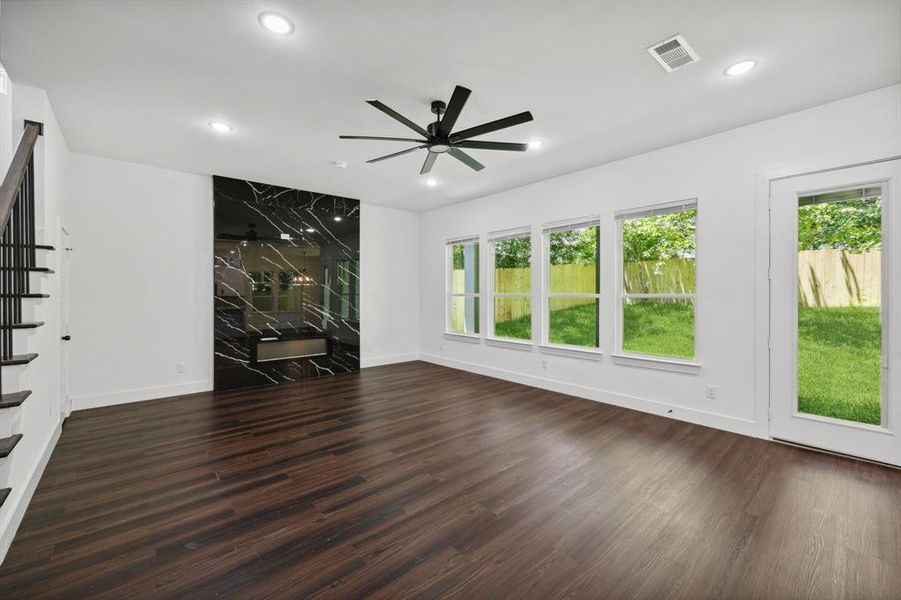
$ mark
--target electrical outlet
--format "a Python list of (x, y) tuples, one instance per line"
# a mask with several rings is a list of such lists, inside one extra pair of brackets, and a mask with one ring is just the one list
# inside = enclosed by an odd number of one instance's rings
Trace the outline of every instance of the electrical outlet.
[(176, 366), (176, 372), (179, 373), (184, 373), (185, 371), (185, 365), (183, 362), (179, 362)]
[(547, 370), (548, 366), (547, 360), (542, 360), (541, 363), (541, 367), (543, 370)]
[(443, 352), (444, 348), (443, 349), (443, 344), (439, 344), (439, 351), (442, 352)]
[(706, 397), (709, 399), (716, 399), (716, 386), (711, 385), (707, 385), (706, 388)]

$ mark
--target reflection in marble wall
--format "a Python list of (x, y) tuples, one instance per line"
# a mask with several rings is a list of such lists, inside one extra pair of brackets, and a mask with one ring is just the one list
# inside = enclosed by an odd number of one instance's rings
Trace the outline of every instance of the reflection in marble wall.
[(215, 299), (214, 384), (216, 390), (299, 381), (303, 378), (359, 370), (359, 201), (355, 200), (216, 176), (214, 181), (214, 281)]

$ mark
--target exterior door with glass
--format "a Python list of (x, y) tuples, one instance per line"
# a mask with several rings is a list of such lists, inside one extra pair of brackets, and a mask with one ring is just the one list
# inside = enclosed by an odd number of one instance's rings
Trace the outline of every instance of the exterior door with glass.
[(901, 362), (900, 309), (901, 260), (897, 254), (901, 243), (901, 159), (771, 181), (770, 200), (770, 429), (773, 438), (901, 466), (901, 383), (897, 376)]

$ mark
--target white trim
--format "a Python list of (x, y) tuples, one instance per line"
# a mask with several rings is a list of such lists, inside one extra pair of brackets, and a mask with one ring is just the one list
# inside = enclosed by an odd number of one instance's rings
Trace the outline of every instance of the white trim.
[(693, 361), (683, 360), (653, 355), (642, 355), (619, 353), (615, 353), (611, 355), (614, 363), (621, 365), (653, 369), (697, 375), (700, 372), (701, 364)]
[(541, 226), (541, 230), (543, 234), (591, 227), (600, 225), (600, 215), (594, 215), (592, 216), (582, 217), (557, 221), (546, 223)]
[(490, 232), (487, 235), (487, 240), (489, 243), (514, 239), (531, 236), (531, 226), (523, 226), (525, 227), (520, 227)]
[(41, 453), (40, 459), (35, 463), (28, 477), (24, 486), (17, 489), (14, 486), (2, 509), (3, 514), (8, 515), (8, 519), (0, 522), (0, 564), (1, 566), (10, 547), (48, 462), (62, 432), (62, 423), (59, 423), (52, 432), (50, 437)]
[(636, 219), (650, 216), (654, 216), (687, 210), (697, 209), (698, 205), (698, 197), (689, 199), (645, 206), (617, 211), (614, 216), (616, 220)]
[(474, 234), (476, 235), (465, 236), (447, 239), (445, 242), (445, 245), (454, 245), (463, 243), (474, 242), (479, 242), (479, 234)]
[(539, 351), (542, 353), (569, 357), (588, 360), (600, 361), (603, 356), (603, 352), (596, 348), (590, 347), (583, 347), (567, 345), (543, 344), (539, 344)]
[(522, 350), (531, 352), (533, 348), (533, 341), (521, 340), (512, 338), (490, 337), (485, 336), (485, 340), (486, 344), (491, 346), (507, 348), (518, 350)]
[(361, 369), (391, 364), (415, 361), (419, 359), (418, 353), (405, 353), (403, 354), (389, 355), (373, 357), (369, 357), (361, 359), (360, 364)]
[(443, 333), (444, 338), (449, 340), (456, 341), (479, 344), (482, 340), (482, 337), (479, 335), (471, 334), (467, 334), (448, 332)]
[(548, 378), (448, 358), (426, 353), (422, 353), (419, 359), (427, 362), (525, 385), (639, 411), (658, 415), (752, 437), (767, 438), (766, 432), (761, 432), (758, 424), (751, 420), (718, 413), (685, 407), (656, 400), (636, 397)]
[(201, 392), (211, 391), (213, 387), (213, 380), (201, 380), (187, 383), (132, 389), (71, 398), (71, 402), (73, 411), (151, 400)]

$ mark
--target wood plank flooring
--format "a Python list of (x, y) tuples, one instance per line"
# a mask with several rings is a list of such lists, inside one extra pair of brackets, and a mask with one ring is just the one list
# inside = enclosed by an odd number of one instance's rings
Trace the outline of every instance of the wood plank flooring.
[(424, 363), (415, 362), (367, 369), (355, 374), (310, 380), (291, 386), (194, 395), (75, 413), (69, 420), (0, 573), (0, 598), (19, 598), (468, 598), (898, 598), (901, 593), (901, 471), (801, 450)]

